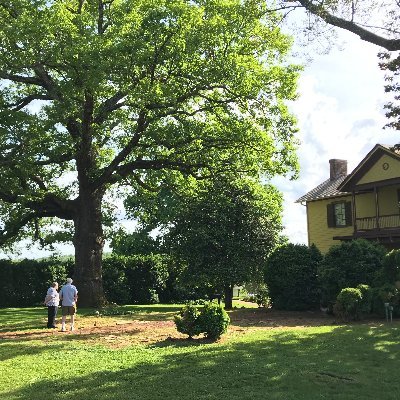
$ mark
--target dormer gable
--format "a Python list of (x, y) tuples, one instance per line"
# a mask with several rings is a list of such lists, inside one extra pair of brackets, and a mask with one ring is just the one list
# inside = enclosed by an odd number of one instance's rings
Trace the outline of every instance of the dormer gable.
[(392, 182), (395, 183), (400, 180), (400, 146), (396, 145), (391, 147), (385, 145), (377, 144), (364, 158), (358, 165), (343, 181), (338, 187), (338, 191), (343, 192), (350, 192), (369, 188), (374, 186), (378, 186)]

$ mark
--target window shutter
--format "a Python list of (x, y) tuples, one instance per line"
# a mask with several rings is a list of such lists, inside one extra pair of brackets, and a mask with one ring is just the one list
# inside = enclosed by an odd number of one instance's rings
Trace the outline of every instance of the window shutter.
[(353, 225), (352, 216), (352, 207), (351, 202), (346, 202), (345, 205), (345, 214), (346, 226), (351, 226)]
[(327, 223), (328, 227), (335, 227), (335, 220), (334, 209), (334, 205), (332, 204), (327, 204)]

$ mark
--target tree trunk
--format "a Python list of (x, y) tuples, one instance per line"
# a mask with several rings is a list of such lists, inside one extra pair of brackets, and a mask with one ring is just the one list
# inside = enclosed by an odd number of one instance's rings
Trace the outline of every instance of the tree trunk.
[(225, 305), (225, 309), (228, 310), (232, 309), (233, 307), (233, 286), (231, 285), (226, 285), (224, 289)]
[(97, 307), (105, 304), (105, 299), (102, 282), (102, 258), (104, 243), (102, 224), (102, 213), (101, 208), (102, 194), (84, 193), (81, 191), (77, 201), (76, 215), (74, 220), (75, 230), (74, 240), (75, 252), (75, 265), (74, 284), (76, 284), (78, 291), (78, 305), (84, 307)]

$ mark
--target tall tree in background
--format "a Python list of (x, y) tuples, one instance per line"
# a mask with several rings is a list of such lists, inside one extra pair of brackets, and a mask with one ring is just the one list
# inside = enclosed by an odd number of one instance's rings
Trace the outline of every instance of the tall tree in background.
[(385, 105), (386, 113), (386, 117), (391, 121), (385, 126), (393, 129), (400, 130), (400, 51), (397, 55), (393, 57), (388, 53), (380, 53), (379, 56), (381, 58), (380, 67), (382, 70), (386, 71), (385, 79), (387, 83), (385, 86), (385, 92), (393, 94), (393, 101), (391, 101)]
[(261, 281), (267, 257), (280, 241), (282, 204), (282, 196), (272, 185), (264, 186), (250, 179), (226, 177), (221, 177), (215, 181), (201, 185), (198, 190), (182, 202), (175, 216), (171, 218), (169, 230), (165, 237), (165, 245), (172, 253), (182, 258), (188, 264), (183, 279), (194, 286), (206, 283), (215, 290), (224, 294), (226, 308), (232, 308), (233, 285), (241, 285), (247, 282)]
[(112, 187), (147, 188), (158, 189), (167, 175), (204, 177), (234, 168), (249, 173), (281, 174), (296, 168), (294, 131), (295, 121), (286, 108), (285, 101), (294, 98), (298, 68), (284, 61), (291, 40), (277, 29), (278, 16), (267, 12), (264, 0), (10, 0), (0, 2), (0, 211), (0, 243), (4, 245), (30, 234), (47, 241), (42, 229), (46, 222), (61, 221), (67, 229), (65, 236), (58, 232), (57, 238), (71, 239), (75, 247), (75, 280), (80, 289), (80, 303), (85, 306), (96, 305), (103, 301), (101, 262), (104, 243), (104, 200)]

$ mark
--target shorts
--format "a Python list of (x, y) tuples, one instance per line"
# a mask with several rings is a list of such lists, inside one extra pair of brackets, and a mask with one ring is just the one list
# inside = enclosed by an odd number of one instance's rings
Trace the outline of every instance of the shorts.
[(75, 315), (76, 311), (76, 306), (62, 306), (62, 316), (73, 315)]

